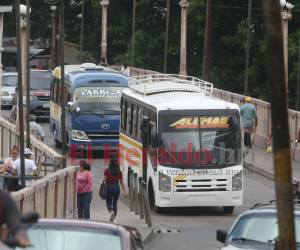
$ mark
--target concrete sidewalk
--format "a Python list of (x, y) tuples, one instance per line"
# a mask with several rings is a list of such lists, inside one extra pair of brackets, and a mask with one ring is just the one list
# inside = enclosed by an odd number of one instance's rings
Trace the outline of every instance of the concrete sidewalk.
[[(103, 179), (104, 169), (109, 166), (102, 164), (99, 166), (92, 165), (91, 171), (94, 179), (92, 187), (93, 192), (93, 196), (90, 209), (91, 220), (96, 220), (100, 221), (109, 222), (110, 215), (106, 207), (106, 201), (101, 199), (99, 195), (100, 184), (102, 183)], [(116, 220), (117, 224), (129, 226), (137, 228), (140, 233), (141, 233), (143, 241), (150, 239), (153, 233), (153, 227), (148, 227), (144, 219), (140, 219), (140, 216), (135, 214), (134, 212), (130, 212), (130, 210), (119, 198), (118, 205), (118, 210)], [(120, 197), (125, 198), (121, 187), (121, 192)], [(128, 189), (127, 192), (128, 194)]]
[[(272, 180), (274, 180), (274, 165), (273, 154), (271, 153), (267, 153), (266, 150), (261, 147), (254, 145), (252, 149), (249, 150), (249, 152), (248, 156), (244, 158), (244, 167), (249, 169), (266, 177)], [(300, 163), (296, 161), (292, 160), (292, 176), (299, 180), (300, 180)]]

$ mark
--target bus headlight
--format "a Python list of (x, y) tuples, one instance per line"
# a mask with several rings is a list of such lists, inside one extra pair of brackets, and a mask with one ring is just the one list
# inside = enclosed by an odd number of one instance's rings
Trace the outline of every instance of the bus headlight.
[(72, 139), (88, 140), (89, 139), (88, 137), (85, 133), (85, 132), (78, 130), (72, 130)]
[(30, 96), (30, 101), (33, 101), (34, 97), (35, 96)]
[(241, 172), (239, 172), (233, 176), (232, 177), (232, 191), (237, 191), (242, 190), (242, 176)]
[(171, 177), (168, 176), (163, 174), (164, 173), (159, 172), (159, 190), (163, 192), (170, 192), (171, 190)]

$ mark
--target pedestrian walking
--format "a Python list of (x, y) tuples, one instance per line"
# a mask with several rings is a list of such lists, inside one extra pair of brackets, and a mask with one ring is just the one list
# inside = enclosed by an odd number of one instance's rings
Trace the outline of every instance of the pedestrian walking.
[(244, 141), (244, 134), (247, 130), (248, 131), (251, 133), (251, 143), (249, 147), (252, 148), (252, 144), (254, 143), (254, 124), (256, 128), (257, 124), (258, 126), (257, 113), (255, 108), (251, 103), (251, 98), (249, 97), (246, 98), (246, 103), (240, 108), (240, 112), (242, 119), (242, 141)]
[(120, 193), (120, 187), (119, 183), (120, 183), (124, 193), (124, 197), (127, 198), (128, 196), (124, 185), (122, 171), (121, 173), (119, 165), (117, 162), (117, 158), (113, 156), (110, 160), (109, 168), (104, 170), (104, 180), (107, 184), (107, 190), (106, 205), (109, 212), (111, 216), (110, 217), (110, 222), (112, 222), (116, 223), (117, 208), (117, 204)]
[(93, 183), (93, 176), (91, 172), (91, 166), (84, 161), (80, 164), (80, 171), (77, 172), (77, 200), (78, 218), (90, 219), (90, 205), (92, 198), (92, 189), (91, 187)]
[(128, 65), (129, 64), (125, 63), (124, 62), (123, 67), (124, 68), (121, 73), (126, 74), (124, 75), (130, 76), (130, 68), (129, 70)]
[(299, 183), (299, 182), (296, 178), (292, 177), (293, 194), (293, 198), (296, 199), (300, 199)]
[(101, 59), (101, 63), (98, 65), (105, 67), (109, 67), (108, 63), (106, 61), (105, 57), (102, 57)]
[[(6, 175), (12, 174), (13, 165), (15, 161), (19, 158), (19, 149), (17, 146), (13, 146), (12, 150), (11, 151), (11, 157), (6, 158), (4, 162), (3, 170)], [(15, 191), (17, 191), (17, 187), (18, 181), (17, 179), (6, 179), (6, 177), (3, 181), (3, 187), (10, 192)]]
[(31, 134), (37, 139), (43, 142), (44, 142), (44, 133), (41, 126), (40, 125), (36, 123), (36, 116), (32, 114), (31, 116), (30, 114), (30, 134)]
[[(32, 154), (33, 154), (29, 148), (25, 148), (24, 150), (25, 164), (25, 176), (37, 176), (38, 174), (37, 168), (33, 160), (30, 159)], [(12, 174), (15, 175), (21, 175), (21, 164), (20, 159), (16, 159), (14, 163), (12, 169)], [(34, 182), (34, 179), (27, 179), (26, 178), (25, 183), (26, 186)], [(21, 179), (18, 179), (17, 190), (20, 190), (21, 188)]]

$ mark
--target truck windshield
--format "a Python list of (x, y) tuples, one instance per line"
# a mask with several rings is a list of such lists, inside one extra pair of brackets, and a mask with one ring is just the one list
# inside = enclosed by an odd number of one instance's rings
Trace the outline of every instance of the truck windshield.
[(79, 87), (74, 90), (73, 99), (74, 106), (75, 108), (79, 107), (81, 113), (92, 113), (99, 112), (105, 114), (120, 114), (120, 106), (121, 94), (125, 87), (107, 87), (97, 86), (95, 87)]
[(30, 90), (50, 90), (51, 84), (51, 75), (48, 77), (30, 77)]
[[(239, 155), (241, 152), (238, 116), (234, 115), (200, 116), (191, 116), (187, 117), (166, 115), (161, 117), (160, 126), (160, 138), (161, 147), (166, 151), (167, 165), (176, 165), (192, 167), (214, 166), (226, 166), (239, 164), (241, 160), (241, 156)], [(175, 158), (177, 162), (171, 160)]]

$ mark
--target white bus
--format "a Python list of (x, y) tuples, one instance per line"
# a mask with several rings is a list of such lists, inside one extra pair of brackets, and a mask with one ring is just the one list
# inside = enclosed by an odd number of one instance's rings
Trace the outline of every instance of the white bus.
[(193, 77), (157, 74), (148, 76), (140, 76), (129, 78), (129, 88), (124, 90), (121, 99), (121, 113), (120, 138), (122, 161), (121, 166), (124, 176), (124, 182), (129, 186), (129, 174), (130, 168), (147, 182), (150, 203), (154, 204), (154, 210), (159, 213), (165, 208), (176, 207), (222, 206), (225, 213), (232, 213), (235, 206), (242, 205), (243, 199), (243, 170), (241, 136), (239, 106), (211, 96), (214, 88), (212, 84)]

